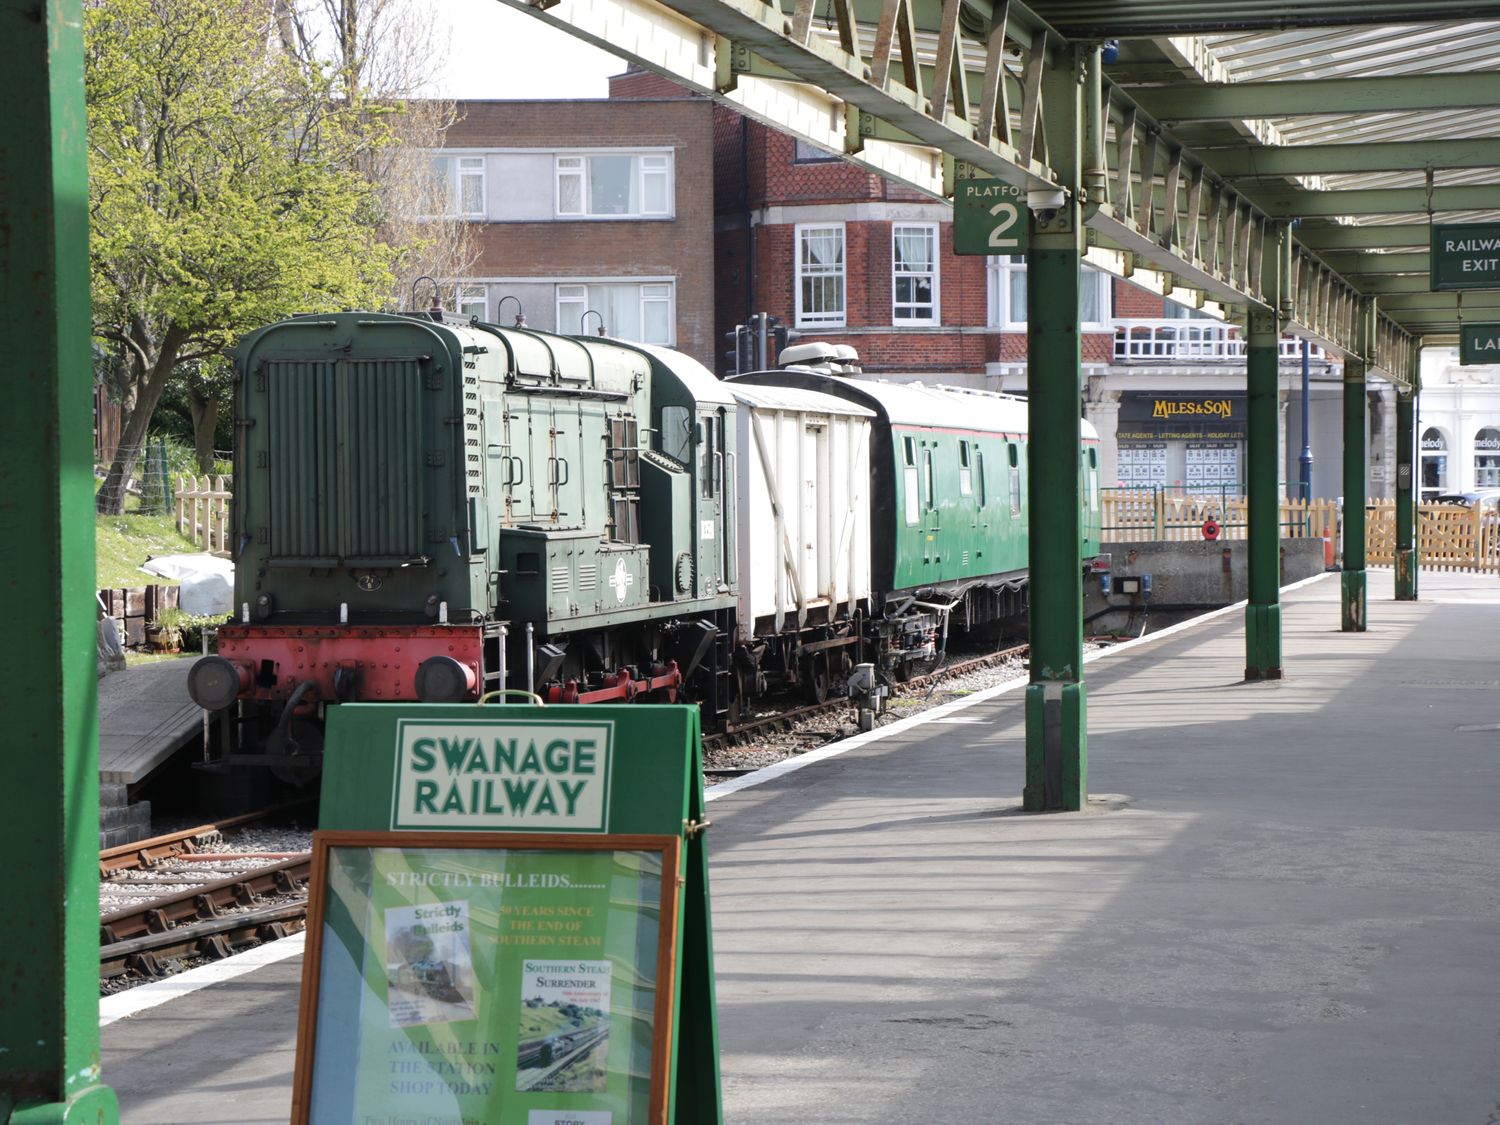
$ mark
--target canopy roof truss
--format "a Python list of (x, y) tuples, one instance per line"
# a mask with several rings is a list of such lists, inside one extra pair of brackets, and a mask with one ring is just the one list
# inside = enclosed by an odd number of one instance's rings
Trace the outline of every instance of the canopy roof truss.
[[(958, 177), (987, 174), (1028, 189), (1035, 206), (1064, 192), (1082, 203), (1091, 263), (1185, 303), (1240, 317), (1271, 308), (1291, 330), (1342, 354), (1363, 357), (1371, 371), (1400, 382), (1412, 375), (1419, 341), (1447, 342), (1465, 319), (1500, 319), (1500, 293), (1432, 293), (1427, 283), (1430, 222), (1500, 220), (1500, 3), (1411, 2), (1230, 4), (1227, 0), (1052, 0), (686, 0), (503, 0), (799, 137), (935, 197), (951, 199)], [(1392, 21), (1461, 20), (1396, 27)]]

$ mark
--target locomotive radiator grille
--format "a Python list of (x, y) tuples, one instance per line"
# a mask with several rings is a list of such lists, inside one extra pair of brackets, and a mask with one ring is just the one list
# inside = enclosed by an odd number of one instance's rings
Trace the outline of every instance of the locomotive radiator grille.
[(410, 558), (422, 554), (422, 374), (417, 360), (342, 360), (334, 361), (274, 361), (266, 363), (271, 558), (351, 562)]

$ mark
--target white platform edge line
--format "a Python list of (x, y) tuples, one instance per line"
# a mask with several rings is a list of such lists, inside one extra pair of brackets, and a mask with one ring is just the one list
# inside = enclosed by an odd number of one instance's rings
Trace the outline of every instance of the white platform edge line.
[(243, 953), (183, 972), (163, 980), (151, 982), (100, 999), (100, 1026), (106, 1026), (195, 991), (231, 980), (265, 966), (299, 955), (304, 951), (305, 933), (298, 933), (284, 938), (265, 943)]
[[(772, 781), (795, 771), (922, 725), (1027, 686), (1028, 680), (1022, 678), (992, 687), (880, 728), (780, 762), (715, 786), (705, 791), (705, 803)], [(1242, 600), (1150, 634), (1085, 654), (1083, 658), (1085, 664), (1168, 638), (1246, 607), (1249, 600)], [(1282, 593), (1296, 590), (1324, 579), (1334, 572), (1325, 572), (1280, 588)]]

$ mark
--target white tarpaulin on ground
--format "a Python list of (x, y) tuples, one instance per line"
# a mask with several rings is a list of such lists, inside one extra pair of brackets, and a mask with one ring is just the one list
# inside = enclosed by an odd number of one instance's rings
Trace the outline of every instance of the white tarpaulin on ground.
[(196, 615), (225, 615), (233, 612), (233, 586), (234, 564), (230, 559), (204, 553), (161, 556), (148, 560), (140, 569), (150, 574), (180, 581), (179, 607), (186, 613)]

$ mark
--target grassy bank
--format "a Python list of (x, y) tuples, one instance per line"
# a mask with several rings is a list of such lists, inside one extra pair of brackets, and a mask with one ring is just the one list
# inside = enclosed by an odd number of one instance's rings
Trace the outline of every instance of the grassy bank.
[(150, 584), (177, 585), (176, 581), (149, 575), (138, 569), (151, 556), (197, 552), (199, 548), (177, 532), (174, 519), (170, 514), (146, 515), (128, 513), (121, 516), (96, 516), (97, 588), (128, 587)]

